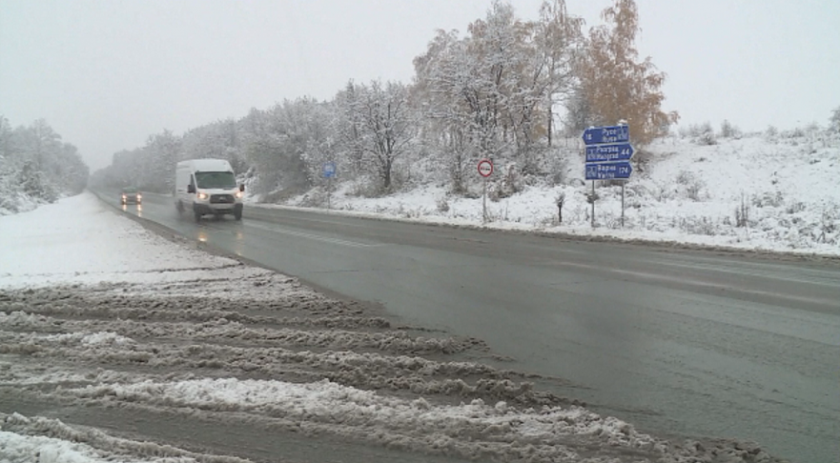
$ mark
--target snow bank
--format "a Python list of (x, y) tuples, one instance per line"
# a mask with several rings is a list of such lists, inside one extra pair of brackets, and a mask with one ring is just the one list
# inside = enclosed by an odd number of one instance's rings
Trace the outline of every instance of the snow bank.
[(104, 463), (117, 461), (125, 463), (194, 463), (198, 462), (235, 463), (246, 463), (246, 460), (230, 457), (218, 457), (191, 452), (167, 446), (160, 446), (153, 443), (133, 441), (114, 437), (94, 429), (78, 429), (66, 425), (59, 420), (49, 419), (40, 417), (30, 418), (17, 413), (6, 415), (0, 414), (3, 419), (0, 428), (0, 463)]

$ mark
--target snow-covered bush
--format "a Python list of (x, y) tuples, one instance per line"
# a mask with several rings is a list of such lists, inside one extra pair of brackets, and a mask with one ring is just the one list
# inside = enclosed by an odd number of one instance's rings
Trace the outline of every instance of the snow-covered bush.
[(688, 198), (694, 201), (701, 201), (700, 192), (705, 186), (704, 182), (691, 172), (683, 169), (676, 178), (677, 183), (683, 187)]
[(784, 211), (788, 214), (795, 214), (801, 212), (805, 210), (807, 206), (802, 202), (797, 202), (799, 201), (788, 204), (788, 205)]
[(657, 182), (654, 186), (652, 191), (650, 192), (653, 197), (660, 203), (666, 202), (674, 198), (676, 194), (676, 189), (672, 187), (669, 183), (661, 183)]
[(825, 206), (821, 214), (820, 233), (817, 242), (834, 244), (838, 244), (840, 240), (840, 216), (840, 204), (830, 204), (832, 205)]
[(735, 211), (735, 221), (736, 227), (740, 228), (747, 227), (750, 223), (750, 211), (751, 209), (745, 195), (742, 192), (740, 203), (736, 206)]
[(297, 205), (303, 207), (326, 207), (328, 200), (326, 191), (320, 188), (315, 188), (310, 190), (305, 194), (297, 200)]
[(449, 203), (445, 197), (441, 198), (439, 198), (436, 203), (436, 207), (437, 211), (441, 213), (445, 213), (449, 212), (450, 208)]
[(692, 124), (685, 128), (680, 128), (680, 134), (681, 138), (689, 138), (699, 145), (713, 145), (717, 143), (717, 139), (713, 129), (709, 121), (702, 124)]
[(762, 194), (756, 194), (752, 196), (752, 205), (757, 208), (770, 207), (778, 208), (784, 203), (784, 199), (783, 195), (780, 190), (774, 193), (770, 192), (766, 192)]
[(695, 138), (695, 143), (702, 145), (713, 145), (717, 144), (717, 140), (715, 135), (713, 131), (709, 129), (709, 131), (704, 132), (699, 136)]
[(742, 134), (741, 130), (726, 119), (721, 123), (720, 136), (722, 138), (741, 138)]
[(711, 218), (704, 216), (700, 217), (692, 217), (680, 218), (678, 227), (682, 231), (693, 235), (710, 236), (715, 236), (719, 234), (719, 231), (716, 223)]

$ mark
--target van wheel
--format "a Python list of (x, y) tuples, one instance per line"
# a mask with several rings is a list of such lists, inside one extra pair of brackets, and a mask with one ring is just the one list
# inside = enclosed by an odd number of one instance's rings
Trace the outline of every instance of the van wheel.
[(240, 209), (238, 209), (234, 211), (234, 216), (235, 220), (240, 221), (242, 218), (242, 210)]
[(202, 215), (198, 210), (194, 211), (194, 215), (195, 219), (196, 222), (200, 222)]

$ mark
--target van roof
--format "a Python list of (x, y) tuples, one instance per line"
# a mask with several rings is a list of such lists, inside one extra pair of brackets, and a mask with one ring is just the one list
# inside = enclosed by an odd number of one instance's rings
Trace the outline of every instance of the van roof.
[(195, 171), (233, 171), (233, 170), (230, 164), (227, 160), (219, 159), (211, 159), (195, 159), (178, 162), (179, 167), (185, 166)]

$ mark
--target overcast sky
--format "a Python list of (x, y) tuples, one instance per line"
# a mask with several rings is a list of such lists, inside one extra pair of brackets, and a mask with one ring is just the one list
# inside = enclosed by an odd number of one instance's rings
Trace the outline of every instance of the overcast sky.
[[(93, 170), (108, 165), (114, 152), (142, 146), (149, 135), (169, 129), (177, 133), (219, 119), (243, 117), (251, 107), (264, 109), (279, 101), (307, 95), (328, 100), (351, 78), (361, 83), (374, 79), (410, 81), (413, 75), (412, 58), (422, 53), (437, 29), (457, 29), (463, 32), (471, 21), (485, 16), (491, 0), (26, 0), (0, 0), (0, 112), (16, 127), (43, 117), (68, 142), (76, 145)], [(710, 121), (717, 129), (724, 118), (745, 130), (763, 130), (770, 124), (784, 130), (814, 122), (824, 126), (840, 98), (840, 0), (637, 0), (643, 31), (637, 45), (642, 56), (650, 56), (657, 67), (667, 73), (665, 111), (678, 110), (683, 125)], [(612, 0), (567, 0), (569, 12), (585, 18), (588, 27), (600, 23), (599, 13)], [(521, 19), (536, 19), (541, 0), (513, 0), (513, 5)]]

